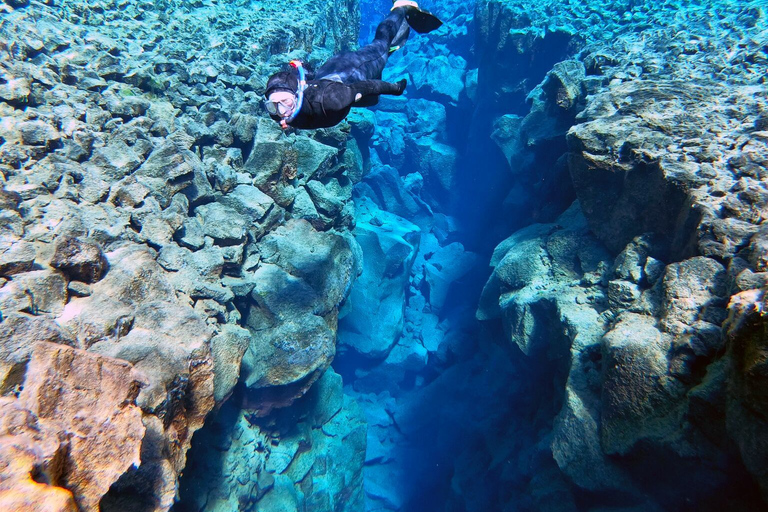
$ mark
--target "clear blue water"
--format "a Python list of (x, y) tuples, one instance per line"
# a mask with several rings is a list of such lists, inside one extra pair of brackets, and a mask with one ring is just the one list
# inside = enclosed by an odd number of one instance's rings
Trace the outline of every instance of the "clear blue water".
[[(445, 21), (433, 34), (415, 34), (390, 57), (383, 80), (409, 80), (404, 96), (383, 96), (371, 108), (355, 109), (340, 129), (281, 133), (264, 112), (262, 93), (268, 77), (296, 57), (317, 68), (337, 50), (369, 43), (390, 2), (146, 2), (40, 4), (6, 0), (0, 27), (11, 43), (0, 42), (0, 184), (30, 204), (6, 213), (2, 243), (54, 243), (59, 224), (95, 239), (110, 257), (124, 244), (138, 244), (155, 256), (163, 299), (198, 319), (217, 379), (194, 381), (210, 394), (201, 407), (187, 381), (207, 348), (186, 349), (186, 331), (169, 333), (160, 348), (121, 338), (131, 331), (165, 335), (170, 321), (150, 325), (121, 317), (103, 337), (77, 324), (79, 348), (127, 359), (150, 374), (152, 397), (139, 399), (152, 435), (144, 439), (142, 463), (115, 481), (101, 504), (101, 511), (252, 512), (704, 512), (768, 510), (763, 373), (765, 324), (752, 319), (744, 342), (726, 306), (737, 292), (765, 293), (766, 149), (768, 126), (768, 4), (763, 1), (425, 1), (420, 5)], [(129, 293), (74, 284), (61, 301), (88, 301)], [(0, 277), (0, 324), (24, 298), (10, 293), (15, 278)], [(69, 307), (69, 317), (30, 305), (11, 314), (39, 315), (64, 324), (84, 308)], [(39, 133), (40, 123), (56, 128), (56, 137)], [(187, 415), (206, 407), (205, 421)]]

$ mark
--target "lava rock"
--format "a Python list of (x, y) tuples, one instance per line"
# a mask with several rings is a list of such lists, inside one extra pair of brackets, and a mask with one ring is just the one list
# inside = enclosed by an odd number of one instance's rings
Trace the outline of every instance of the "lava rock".
[(51, 261), (51, 266), (60, 269), (73, 280), (82, 281), (86, 283), (93, 283), (99, 281), (107, 271), (108, 267), (107, 260), (99, 244), (84, 239), (63, 237), (56, 241), (53, 257)]
[(0, 276), (9, 276), (30, 271), (33, 267), (36, 257), (36, 250), (33, 244), (21, 241), (12, 244), (4, 249), (0, 254)]
[(212, 237), (217, 245), (232, 245), (242, 243), (245, 239), (247, 231), (247, 220), (234, 209), (219, 203), (215, 202), (199, 206), (195, 210), (195, 214), (201, 224), (203, 234)]
[(52, 143), (60, 140), (61, 136), (57, 130), (49, 124), (42, 121), (29, 121), (20, 123), (19, 128), (22, 140), (25, 144), (37, 146), (47, 146)]

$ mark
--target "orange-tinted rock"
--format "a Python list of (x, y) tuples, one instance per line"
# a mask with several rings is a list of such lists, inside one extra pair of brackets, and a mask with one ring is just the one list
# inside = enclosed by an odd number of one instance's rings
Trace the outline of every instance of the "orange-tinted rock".
[(77, 512), (77, 507), (72, 493), (62, 488), (33, 480), (32, 475), (36, 468), (44, 463), (40, 447), (28, 436), (24, 435), (0, 437), (0, 510), (19, 512)]
[[(0, 408), (0, 437), (10, 448), (0, 453), (0, 465), (27, 464), (39, 471), (43, 480), (71, 491), (79, 508), (36, 508), (28, 510), (79, 510), (83, 512), (98, 511), (101, 498), (115, 481), (132, 466), (140, 464), (140, 450), (145, 431), (142, 421), (142, 411), (134, 404), (143, 380), (129, 363), (57, 344), (41, 342), (35, 345), (27, 370), (22, 391), (13, 403), (4, 402)], [(17, 479), (10, 483), (3, 499), (15, 500), (16, 493), (31, 485), (23, 479)], [(29, 439), (28, 448), (18, 439), (24, 436)], [(1, 508), (8, 511), (16, 508)]]

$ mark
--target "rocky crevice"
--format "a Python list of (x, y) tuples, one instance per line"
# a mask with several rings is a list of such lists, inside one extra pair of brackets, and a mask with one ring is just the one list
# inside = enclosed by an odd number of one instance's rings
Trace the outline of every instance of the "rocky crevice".
[[(592, 510), (619, 505), (647, 510), (761, 510), (759, 456), (745, 455), (747, 445), (760, 454), (759, 413), (739, 400), (760, 400), (742, 387), (735, 394), (727, 381), (759, 383), (759, 335), (765, 285), (762, 260), (765, 187), (762, 165), (765, 86), (759, 70), (764, 62), (764, 14), (757, 5), (723, 5), (716, 23), (710, 6), (627, 2), (554, 6), (507, 1), (478, 3), (473, 16), (451, 18), (439, 34), (447, 47), (432, 48), (416, 39), (392, 68), (418, 86), (406, 104), (387, 100), (375, 108), (371, 171), (357, 189), (359, 220), (355, 231), (364, 254), (363, 272), (342, 315), (340, 370), (366, 412), (370, 423), (366, 472), (369, 509), (420, 510), (450, 506), (457, 510), (501, 509), (512, 504), (520, 510)], [(490, 258), (492, 273), (478, 302), (479, 327), (461, 318), (461, 305), (475, 302), (460, 278), (449, 285), (445, 309), (429, 263), (451, 241), (481, 252), (491, 243), (498, 245)], [(416, 63), (441, 57), (441, 68), (466, 67), (464, 89), (452, 95), (450, 80), (441, 81), (441, 94)], [(456, 252), (434, 263), (443, 276), (466, 275), (478, 258), (464, 259)], [(447, 119), (464, 121), (442, 133), (403, 120), (443, 119), (441, 110), (429, 102), (442, 96)], [(473, 53), (455, 30), (470, 19), (477, 39)], [(448, 168), (455, 169), (452, 192), (439, 188)], [(430, 502), (420, 501), (418, 489), (429, 489)], [(722, 67), (726, 53), (735, 66)]]

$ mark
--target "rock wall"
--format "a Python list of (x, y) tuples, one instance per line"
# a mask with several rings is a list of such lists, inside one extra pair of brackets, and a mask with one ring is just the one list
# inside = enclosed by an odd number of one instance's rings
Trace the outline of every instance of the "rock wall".
[[(335, 397), (333, 403), (317, 405), (301, 424), (303, 434), (280, 434), (300, 460), (291, 467), (276, 443), (275, 409), (289, 406), (323, 376), (334, 355), (338, 309), (359, 269), (358, 247), (348, 232), (353, 224), (352, 186), (362, 175), (362, 156), (347, 126), (313, 133), (284, 135), (262, 112), (260, 93), (268, 75), (294, 56), (317, 62), (355, 43), (360, 16), (356, 4), (291, 1), (255, 7), (251, 2), (101, 2), (97, 5), (66, 0), (56, 3), (15, 1), (2, 4), (0, 81), (0, 388), (2, 392), (2, 461), (14, 469), (0, 483), (0, 500), (8, 510), (36, 510), (43, 498), (52, 510), (169, 510), (179, 497), (178, 477), (185, 468), (193, 434), (208, 422), (207, 432), (238, 414), (254, 425), (254, 439), (269, 439), (272, 466), (264, 466), (264, 455), (233, 441), (225, 457), (238, 458), (239, 470), (263, 487), (253, 498), (262, 510), (285, 510), (284, 497), (302, 492), (336, 504), (360, 493), (364, 424), (354, 404), (339, 398), (341, 384), (329, 373), (319, 391)], [(196, 493), (187, 500), (199, 509), (238, 510), (238, 503), (197, 501)], [(320, 457), (327, 451), (347, 460), (343, 479), (333, 469), (338, 462)], [(206, 483), (219, 482), (208, 466)]]
[[(451, 4), (430, 5), (448, 22), (439, 32), (413, 39), (390, 61), (391, 78), (409, 77), (406, 99), (385, 99), (357, 124), (361, 141), (373, 130), (369, 172), (356, 188), (358, 222), (354, 231), (363, 252), (363, 272), (340, 316), (340, 353), (334, 366), (365, 410), (369, 425), (365, 475), (368, 510), (763, 510), (763, 414), (760, 394), (765, 298), (765, 136), (765, 9), (757, 3), (636, 2), (526, 3), (508, 0), (478, 2), (473, 13)], [(472, 291), (472, 279), (487, 281), (482, 293)], [(490, 259), (491, 277), (482, 276), (482, 259)], [(465, 316), (475, 304), (479, 326)]]
[(350, 512), (363, 510), (363, 468), (367, 426), (363, 415), (355, 401), (344, 395), (340, 376), (329, 369), (294, 406), (278, 411), (266, 418), (244, 409), (238, 409), (232, 400), (227, 402), (213, 420), (204, 427), (194, 439), (192, 454), (181, 488), (183, 499), (175, 508), (182, 510), (207, 510), (214, 511), (257, 510), (281, 512), (288, 510), (346, 511)]
[[(761, 70), (765, 69), (766, 11), (759, 3), (705, 5), (632, 2), (561, 7), (564, 29), (546, 8), (510, 1), (477, 3), (478, 49), (489, 61), (534, 50), (559, 32), (568, 35), (571, 50), (528, 95), (530, 113), (522, 115), (500, 97), (522, 86), (503, 82), (508, 74), (481, 62), (477, 90), (498, 101), (502, 115), (495, 121), (493, 137), (518, 179), (510, 201), (529, 191), (547, 206), (542, 222), (519, 230), (498, 246), (491, 260), (493, 272), (484, 290), (477, 318), (500, 321), (513, 358), (553, 376), (555, 385), (545, 393), (555, 406), (532, 405), (523, 414), (536, 415), (538, 430), (527, 439), (538, 451), (530, 468), (505, 473), (486, 461), (508, 458), (518, 464), (531, 456), (512, 448), (500, 454), (496, 446), (470, 454), (456, 465), (480, 465), (501, 481), (519, 484), (501, 503), (524, 499), (524, 510), (594, 510), (619, 504), (644, 510), (764, 510), (766, 480), (761, 447), (764, 443), (764, 408), (755, 393), (760, 379), (760, 337), (765, 328), (765, 226), (767, 210), (765, 112), (768, 93)], [(456, 487), (455, 497), (472, 511), (478, 484), (467, 478)], [(565, 193), (555, 196), (529, 185), (532, 181), (566, 181)], [(530, 37), (538, 29), (544, 40)], [(519, 69), (514, 59), (503, 64)]]

